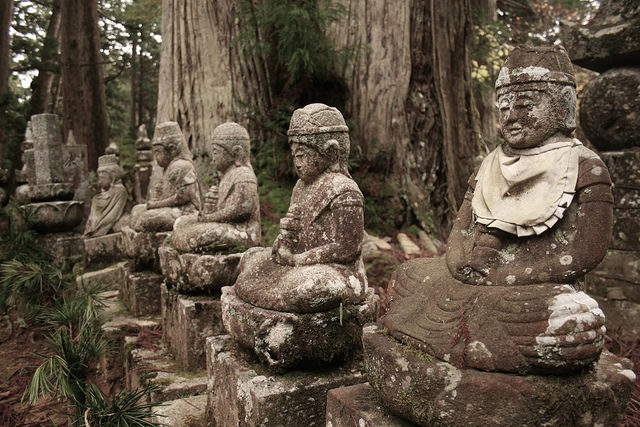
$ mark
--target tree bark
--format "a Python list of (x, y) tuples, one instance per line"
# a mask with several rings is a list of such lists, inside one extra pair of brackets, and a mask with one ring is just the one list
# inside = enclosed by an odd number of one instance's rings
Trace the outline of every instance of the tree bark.
[(97, 2), (93, 0), (66, 0), (61, 2), (61, 15), (62, 23), (61, 46), (63, 115), (65, 139), (71, 129), (79, 144), (87, 144), (89, 170), (97, 169), (97, 160), (108, 144), (108, 133), (103, 72), (103, 62), (100, 50), (100, 39), (97, 15)]
[(60, 37), (60, 26), (61, 22), (60, 7), (59, 1), (55, 0), (52, 5), (52, 11), (40, 59), (42, 65), (38, 68), (38, 74), (32, 81), (31, 115), (44, 113), (47, 112), (48, 106), (51, 99), (51, 92), (55, 73), (51, 70), (52, 64), (56, 59), (56, 54), (59, 49), (52, 50), (53, 44), (57, 45)]
[(13, 14), (14, 4), (14, 0), (5, 0), (0, 3), (0, 108), (0, 120), (3, 120), (0, 124), (0, 161), (3, 157), (5, 141), (4, 134), (4, 114), (3, 114), (6, 95), (8, 88), (8, 82), (10, 71), (10, 36), (9, 31)]

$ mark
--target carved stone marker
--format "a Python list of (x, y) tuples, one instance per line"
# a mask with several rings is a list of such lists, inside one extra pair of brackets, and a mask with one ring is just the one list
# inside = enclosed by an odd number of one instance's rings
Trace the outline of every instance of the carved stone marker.
[(469, 187), (450, 234), (445, 258), (409, 260), (393, 274), (394, 295), (390, 308), (378, 326), (368, 326), (363, 337), (369, 380), (391, 411), (421, 425), (442, 424), (492, 423), (506, 425), (571, 421), (582, 417), (586, 407), (603, 405), (589, 414), (594, 423), (613, 424), (624, 412), (635, 378), (628, 361), (609, 354), (601, 357), (604, 335), (604, 316), (596, 301), (580, 290), (580, 279), (600, 262), (608, 247), (612, 223), (611, 181), (604, 162), (572, 136), (575, 128), (575, 87), (571, 64), (564, 50), (554, 47), (516, 48), (504, 64), (496, 83), (501, 128), (505, 143), (489, 154), (469, 181)]

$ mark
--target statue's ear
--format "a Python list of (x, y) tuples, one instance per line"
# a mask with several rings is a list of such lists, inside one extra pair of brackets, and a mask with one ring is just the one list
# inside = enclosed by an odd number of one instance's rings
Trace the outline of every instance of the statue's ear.
[(570, 135), (576, 128), (576, 93), (574, 88), (569, 86), (564, 86), (560, 92), (560, 96), (562, 109), (561, 109), (563, 117), (560, 117), (565, 134)]
[(325, 142), (325, 151), (328, 157), (332, 163), (334, 163), (338, 161), (339, 145), (338, 141), (334, 139), (331, 139)]
[(234, 145), (232, 149), (232, 153), (234, 157), (236, 166), (240, 166), (244, 164), (245, 162), (244, 155), (244, 151), (241, 145)]

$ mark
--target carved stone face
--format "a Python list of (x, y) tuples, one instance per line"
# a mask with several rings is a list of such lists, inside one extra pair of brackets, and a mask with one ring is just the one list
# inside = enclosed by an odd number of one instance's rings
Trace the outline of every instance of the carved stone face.
[(228, 149), (222, 145), (217, 143), (214, 141), (211, 145), (210, 151), (214, 165), (218, 171), (224, 172), (235, 163), (235, 155)]
[(98, 182), (101, 189), (105, 191), (109, 189), (113, 180), (111, 175), (109, 172), (103, 171), (98, 171), (97, 176), (98, 174)]
[(167, 148), (163, 145), (155, 144), (157, 145), (153, 145), (153, 149), (154, 157), (159, 166), (166, 168), (170, 163), (172, 159), (171, 154)]
[(294, 165), (298, 176), (304, 183), (312, 183), (329, 165), (329, 160), (312, 147), (296, 143), (292, 143), (291, 148), (294, 161)]
[(556, 103), (563, 102), (559, 99), (555, 99), (549, 91), (537, 90), (519, 90), (515, 89), (498, 95), (499, 118), (502, 132), (505, 141), (511, 148), (529, 148), (541, 145), (548, 139), (562, 130), (562, 124), (557, 114), (558, 108)]

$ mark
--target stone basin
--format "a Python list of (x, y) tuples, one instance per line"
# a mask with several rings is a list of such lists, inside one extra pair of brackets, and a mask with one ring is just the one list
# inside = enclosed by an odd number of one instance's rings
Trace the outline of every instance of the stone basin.
[(21, 206), (28, 214), (33, 228), (39, 232), (44, 233), (70, 231), (81, 223), (84, 217), (83, 202), (79, 201), (50, 201), (46, 202), (32, 203)]

